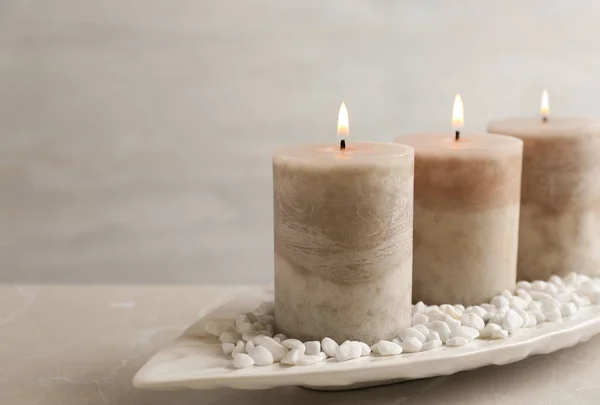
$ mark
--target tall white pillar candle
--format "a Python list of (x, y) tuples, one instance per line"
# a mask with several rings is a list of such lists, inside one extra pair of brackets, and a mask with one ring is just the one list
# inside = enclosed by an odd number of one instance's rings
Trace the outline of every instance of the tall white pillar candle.
[(546, 279), (552, 274), (565, 275), (574, 271), (600, 277), (600, 181), (600, 121), (587, 118), (561, 118), (542, 116), (547, 118), (514, 118), (491, 121), (488, 126), (489, 132), (511, 135), (523, 140), (524, 148), (518, 264), (518, 278), (527, 280)]
[(371, 342), (396, 337), (403, 328), (410, 326), (411, 304), (413, 197), (413, 148), (391, 143), (361, 142), (348, 144), (345, 150), (334, 144), (317, 144), (294, 146), (278, 150), (273, 157), (275, 278), (275, 319), (278, 332), (303, 340), (315, 340), (328, 336), (339, 342), (350, 339)]
[[(396, 142), (413, 146), (415, 150), (414, 252), (413, 291), (413, 301), (423, 301), (427, 304), (456, 304), (471, 305), (485, 302), (504, 289), (515, 288), (522, 149), (522, 141), (516, 138), (486, 134), (462, 134), (450, 133), (402, 135), (396, 138)], [(462, 121), (462, 101), (460, 103), (460, 121)]]

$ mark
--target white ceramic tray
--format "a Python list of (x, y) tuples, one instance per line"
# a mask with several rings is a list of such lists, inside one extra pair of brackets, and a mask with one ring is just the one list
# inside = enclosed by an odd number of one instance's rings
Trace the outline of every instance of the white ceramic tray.
[(254, 310), (260, 302), (274, 299), (271, 287), (256, 287), (243, 292), (241, 296), (223, 304), (218, 302), (200, 319), (171, 344), (157, 353), (138, 371), (133, 381), (136, 387), (161, 390), (182, 388), (205, 389), (220, 387), (229, 387), (239, 389), (265, 389), (279, 386), (298, 385), (325, 390), (348, 389), (451, 374), (490, 365), (502, 365), (518, 361), (535, 354), (545, 354), (583, 342), (600, 332), (600, 306), (596, 305), (585, 308), (572, 317), (556, 322), (547, 322), (533, 328), (521, 329), (507, 339), (499, 340), (488, 340), (478, 339), (462, 347), (442, 347), (430, 351), (386, 357), (369, 356), (345, 362), (330, 360), (312, 365), (291, 367), (278, 364), (237, 370), (233, 368), (231, 358), (223, 354), (219, 339), (204, 332), (204, 326), (208, 320), (233, 320), (240, 313)]

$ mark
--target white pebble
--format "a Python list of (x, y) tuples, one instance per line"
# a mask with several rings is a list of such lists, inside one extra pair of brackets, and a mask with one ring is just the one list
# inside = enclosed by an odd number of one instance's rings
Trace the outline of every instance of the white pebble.
[(266, 366), (270, 365), (274, 363), (274, 358), (272, 354), (266, 347), (262, 346), (257, 346), (250, 352), (247, 354), (254, 360), (254, 364), (258, 366)]
[(360, 341), (351, 341), (347, 344), (350, 346), (352, 350), (351, 354), (353, 358), (357, 358), (362, 356), (362, 353), (363, 349)]
[(527, 281), (519, 281), (518, 283), (517, 281), (516, 287), (519, 289), (529, 290), (531, 287), (531, 283)]
[(330, 357), (336, 357), (336, 351), (339, 345), (332, 339), (328, 337), (325, 337), (321, 342), (322, 348), (326, 355)]
[(218, 322), (211, 320), (209, 320), (206, 324), (204, 330), (208, 333), (214, 336), (220, 337), (223, 333), (231, 329), (232, 326), (230, 322)]
[[(587, 296), (583, 296), (585, 297), (581, 297), (582, 302), (582, 306), (585, 307), (590, 306), (592, 303), (589, 297)], [(593, 293), (596, 294), (600, 294), (600, 293)]]
[[(289, 350), (285, 347), (270, 337), (266, 336), (261, 336), (255, 340), (255, 344), (260, 345), (257, 347), (263, 347), (268, 350), (271, 354), (275, 362), (279, 361), (286, 355)], [(249, 354), (253, 352), (248, 350)], [(255, 361), (258, 365), (258, 362), (255, 358)]]
[(528, 302), (521, 298), (517, 296), (514, 296), (509, 299), (510, 307), (514, 309), (523, 309), (527, 308), (528, 304)]
[(441, 341), (440, 335), (436, 332), (434, 331), (430, 331), (429, 334), (426, 339), (428, 343), (429, 342), (438, 340)]
[(413, 337), (417, 339), (421, 342), (425, 342), (426, 338), (426, 336), (414, 327), (410, 327), (405, 329), (401, 331), (399, 336), (400, 338), (403, 342)]
[(495, 314), (489, 319), (488, 323), (496, 324), (501, 325), (504, 319), (504, 315), (499, 314)]
[(492, 339), (503, 339), (508, 337), (509, 335), (508, 331), (501, 329), (503, 330), (498, 330), (493, 332), (491, 336)]
[(426, 325), (422, 324), (418, 325), (413, 326), (414, 329), (420, 332), (427, 338), (430, 332)]
[(417, 313), (412, 317), (411, 324), (413, 326), (418, 325), (425, 324), (429, 323), (429, 317), (426, 315), (421, 313)]
[(459, 319), (462, 314), (462, 311), (458, 311), (454, 306), (445, 304), (441, 306), (440, 307), (440, 311), (451, 317), (455, 319)]
[(566, 303), (561, 306), (561, 313), (563, 317), (570, 317), (574, 315), (578, 312), (577, 306), (573, 303)]
[(589, 298), (587, 301), (578, 294), (576, 293), (571, 293), (570, 300), (572, 302), (576, 305), (578, 309), (580, 309), (584, 307), (589, 305)]
[(537, 301), (541, 301), (550, 299), (556, 301), (554, 297), (551, 296), (551, 295), (544, 292), (536, 291), (530, 291), (530, 294), (533, 300)]
[(365, 343), (364, 342), (360, 342), (361, 348), (361, 356), (368, 356), (371, 352), (371, 347)]
[(581, 286), (577, 289), (577, 293), (582, 296), (588, 296), (596, 292), (600, 292), (600, 285), (592, 281), (588, 281), (581, 284)]
[[(353, 346), (349, 344), (344, 344), (346, 345), (341, 345), (336, 348), (335, 355), (336, 360), (341, 362), (351, 360), (360, 357), (360, 352), (357, 356), (355, 351), (353, 350)], [(362, 348), (361, 351), (362, 353)]]
[(247, 341), (245, 345), (245, 349), (247, 353), (254, 348), (255, 348), (255, 344), (251, 341)]
[(535, 280), (537, 281), (532, 282), (530, 288), (535, 291), (545, 291), (546, 289), (547, 284), (545, 281), (539, 280)]
[(504, 289), (500, 295), (510, 300), (510, 299), (513, 295), (512, 292), (506, 289)]
[(274, 325), (268, 324), (270, 325), (266, 325), (265, 324), (264, 329), (260, 330), (263, 331), (265, 330), (268, 331), (268, 335), (271, 337), (273, 337), (274, 331)]
[(257, 317), (259, 323), (266, 326), (274, 324), (274, 317), (273, 315), (263, 314), (265, 315), (260, 315)]
[(270, 301), (266, 301), (268, 302), (263, 302), (256, 308), (254, 312), (257, 316), (264, 315), (272, 315), (274, 312), (274, 302)]
[(300, 340), (296, 339), (290, 339), (292, 338), (284, 340), (281, 343), (283, 346), (291, 350), (292, 349), (302, 347), (304, 347), (304, 345)]
[(255, 331), (248, 331), (250, 332), (246, 332), (241, 335), (241, 339), (242, 339), (247, 342), (249, 341), (253, 341), (260, 336), (261, 336), (261, 334)]
[(412, 315), (424, 312), (427, 308), (427, 306), (421, 301), (420, 300), (417, 304), (413, 305), (412, 310)]
[(288, 339), (286, 335), (284, 334), (279, 333), (274, 336), (273, 335), (273, 339), (279, 342), (280, 343)]
[(444, 322), (448, 325), (451, 331), (452, 331), (456, 328), (461, 326), (461, 322), (458, 320), (448, 315), (446, 315), (445, 319), (444, 317)]
[(237, 333), (243, 333), (248, 331), (252, 329), (252, 324), (246, 314), (241, 314), (236, 317), (235, 324)]
[(465, 309), (464, 305), (460, 304), (456, 304), (455, 306), (454, 304), (455, 309), (456, 309), (461, 312), (464, 312), (465, 310)]
[(494, 314), (497, 310), (497, 307), (493, 305), (488, 303), (485, 303), (480, 305), (482, 308), (488, 312), (494, 312)]
[(401, 348), (402, 346), (402, 352), (406, 353), (410, 353), (419, 352), (421, 349), (423, 344), (420, 340), (415, 337), (411, 337), (402, 342)]
[(321, 343), (318, 341), (309, 341), (304, 343), (304, 345), (306, 348), (305, 354), (309, 355), (317, 355), (321, 350)]
[(494, 332), (502, 330), (502, 328), (499, 324), (488, 323), (480, 333), (480, 337), (483, 338), (491, 338)]
[(469, 307), (465, 310), (465, 314), (463, 314), (463, 318), (466, 314), (472, 313), (477, 315), (481, 318), (483, 319), (483, 318), (489, 311), (483, 308), (482, 306), (477, 305)]
[(226, 342), (231, 343), (235, 343), (242, 338), (241, 334), (240, 334), (236, 332), (229, 331), (227, 332), (223, 332), (219, 337), (220, 341), (224, 343)]
[(446, 315), (447, 314), (445, 314), (439, 310), (435, 309), (437, 310), (432, 310), (427, 312), (426, 315), (428, 316), (429, 322), (439, 321), (443, 321), (445, 319)]
[(462, 325), (470, 327), (475, 329), (479, 331), (481, 331), (485, 326), (484, 319), (483, 321), (482, 317), (475, 313), (466, 313), (461, 317), (461, 321)]
[(474, 328), (466, 326), (458, 326), (453, 332), (452, 336), (455, 337), (461, 337), (466, 339), (469, 341), (471, 341), (478, 337), (480, 334), (478, 330)]
[(493, 305), (498, 308), (507, 307), (511, 304), (510, 303), (509, 301), (506, 297), (502, 296), (496, 296), (492, 298), (493, 299), (489, 302)]
[(264, 327), (264, 325), (263, 325), (257, 321), (257, 322), (252, 323), (251, 327), (250, 332), (257, 332), (263, 329)]
[(517, 296), (523, 300), (528, 303), (532, 302), (532, 298), (531, 296), (526, 290), (522, 289), (518, 289), (517, 292)]
[(229, 355), (232, 353), (236, 346), (235, 344), (229, 342), (225, 342), (221, 344), (223, 352), (227, 355)]
[(527, 309), (529, 311), (541, 311), (541, 307), (540, 303), (536, 301), (533, 301), (529, 303)]
[(441, 340), (434, 340), (426, 342), (422, 346), (421, 351), (425, 351), (433, 349), (441, 346), (442, 344)]
[(428, 324), (428, 329), (432, 332), (437, 332), (439, 336), (443, 343), (444, 342), (450, 338), (451, 332), (449, 327), (445, 322), (439, 321), (435, 321)]
[(573, 272), (572, 272), (565, 276), (563, 280), (565, 284), (576, 285), (574, 284), (579, 284), (579, 278), (577, 274)]
[(512, 309), (523, 319), (523, 323), (522, 327), (525, 327), (527, 323), (528, 314), (526, 310), (518, 308), (514, 308), (516, 309)]
[(562, 279), (558, 276), (557, 275), (553, 275), (549, 278), (548, 282), (558, 286), (564, 285), (564, 283)]
[(304, 344), (300, 347), (294, 348), (289, 351), (280, 361), (282, 364), (291, 365), (296, 365), (299, 359), (304, 355), (305, 351)]
[(245, 344), (245, 343), (243, 340), (239, 340), (236, 345), (236, 346), (231, 353), (232, 357), (239, 353), (246, 353)]
[(233, 367), (238, 369), (250, 367), (254, 365), (255, 363), (254, 359), (252, 358), (248, 355), (244, 353), (236, 353), (233, 358)]
[(583, 283), (592, 280), (588, 275), (584, 274), (578, 274), (578, 279), (580, 283)]
[(372, 345), (371, 344), (370, 350), (371, 348), (371, 353), (378, 354), (379, 354), (378, 349), (377, 343), (376, 343)]
[(256, 323), (258, 320), (257, 316), (252, 312), (247, 312), (245, 314), (250, 322), (252, 324)]
[(398, 355), (402, 353), (402, 346), (396, 343), (388, 341), (382, 340), (377, 343), (377, 351), (380, 355), (387, 356), (394, 355)]
[(399, 345), (403, 344), (402, 343), (402, 340), (399, 338), (395, 338), (391, 341)]
[(446, 343), (447, 346), (461, 346), (466, 344), (469, 342), (466, 338), (456, 336), (458, 337), (454, 337), (447, 340)]
[(523, 326), (523, 318), (514, 310), (512, 309), (507, 312), (502, 322), (502, 327), (511, 334), (515, 332)]
[(301, 366), (311, 365), (326, 360), (327, 356), (324, 352), (319, 352), (318, 354), (314, 355), (306, 355), (302, 356), (297, 360), (296, 365)]
[(546, 320), (545, 316), (538, 310), (536, 311), (531, 311), (530, 310), (529, 315), (534, 317), (537, 325), (544, 323)]
[(546, 320), (546, 321), (553, 322), (560, 320), (562, 318), (562, 314), (560, 308), (557, 303), (553, 300), (548, 299), (541, 301), (541, 310)]
[(570, 302), (571, 298), (571, 292), (567, 291), (556, 294), (553, 294), (553, 298), (555, 299), (560, 303), (565, 303)]
[(531, 313), (526, 313), (526, 321), (524, 325), (524, 327), (528, 327), (529, 328), (537, 326), (537, 318)]
[(555, 285), (551, 283), (546, 283), (546, 286), (545, 291), (553, 295), (557, 293), (558, 291), (558, 287)]

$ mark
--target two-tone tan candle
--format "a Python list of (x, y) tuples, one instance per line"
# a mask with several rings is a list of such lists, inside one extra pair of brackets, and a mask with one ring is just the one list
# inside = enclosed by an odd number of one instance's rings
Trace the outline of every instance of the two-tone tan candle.
[[(344, 138), (341, 143), (300, 145), (280, 149), (273, 155), (275, 279), (275, 318), (277, 331), (301, 340), (318, 340), (329, 336), (340, 343), (348, 339), (369, 342), (395, 338), (403, 328), (410, 326), (411, 312), (413, 204), (413, 148), (392, 143), (366, 142), (347, 142)], [(338, 133), (347, 133), (347, 124), (342, 121)], [(339, 115), (344, 119), (345, 107)]]
[(457, 95), (453, 117), (456, 133), (421, 134), (405, 135), (395, 138), (396, 142), (413, 146), (415, 150), (414, 252), (413, 291), (413, 302), (423, 301), (427, 304), (441, 304), (445, 303), (471, 305), (485, 302), (504, 289), (513, 289), (516, 283), (516, 272), (522, 153), (522, 141), (516, 138), (498, 135), (459, 133), (462, 122), (462, 102)]
[(503, 119), (490, 122), (487, 128), (490, 132), (515, 136), (523, 140), (524, 150), (518, 264), (518, 278), (527, 280), (546, 279), (552, 274), (565, 275), (571, 272), (579, 272), (600, 277), (600, 121), (587, 118), (570, 118), (550, 117), (547, 92), (542, 97), (541, 117)]

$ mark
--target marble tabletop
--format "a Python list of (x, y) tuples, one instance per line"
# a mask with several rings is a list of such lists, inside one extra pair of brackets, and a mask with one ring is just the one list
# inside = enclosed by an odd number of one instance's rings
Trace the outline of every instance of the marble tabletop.
[(573, 348), (543, 356), (538, 356), (507, 366), (486, 368), (442, 377), (362, 390), (339, 392), (318, 392), (296, 387), (289, 387), (263, 391), (237, 391), (228, 389), (158, 392), (140, 390), (132, 387), (131, 380), (134, 374), (157, 349), (177, 336), (194, 321), (204, 306), (240, 287), (209, 286), (119, 286), (0, 285), (0, 405), (159, 404), (257, 404), (262, 403), (311, 404), (386, 405), (407, 404), (480, 405), (509, 403), (513, 405), (597, 404), (600, 393), (600, 336)]

